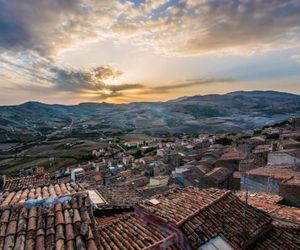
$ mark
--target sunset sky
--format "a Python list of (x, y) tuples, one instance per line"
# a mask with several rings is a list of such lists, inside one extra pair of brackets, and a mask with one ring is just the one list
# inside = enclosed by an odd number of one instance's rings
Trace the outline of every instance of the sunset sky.
[(294, 0), (107, 0), (0, 0), (0, 104), (17, 104), (28, 101), (38, 101), (50, 103), (76, 104), (82, 102), (104, 102), (123, 103), (141, 101), (162, 101), (184, 96), (224, 93), (240, 90), (269, 89), (296, 93), (300, 93), (300, 0)]

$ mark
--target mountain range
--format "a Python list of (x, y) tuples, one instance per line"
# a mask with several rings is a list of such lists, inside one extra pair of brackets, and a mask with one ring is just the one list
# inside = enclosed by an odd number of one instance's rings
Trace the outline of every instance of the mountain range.
[(0, 141), (15, 140), (16, 135), (46, 136), (60, 131), (60, 132), (85, 134), (85, 132), (94, 134), (135, 133), (163, 134), (168, 133), (181, 133), (214, 132), (223, 131), (234, 132), (252, 129), (285, 120), (291, 117), (300, 115), (300, 95), (271, 91), (241, 91), (218, 95), (200, 95), (189, 97), (184, 97), (164, 102), (144, 102), (125, 104), (93, 103), (83, 103), (76, 105), (62, 105), (56, 104), (52, 105), (36, 102), (28, 102), (20, 105), (10, 106), (0, 106)]

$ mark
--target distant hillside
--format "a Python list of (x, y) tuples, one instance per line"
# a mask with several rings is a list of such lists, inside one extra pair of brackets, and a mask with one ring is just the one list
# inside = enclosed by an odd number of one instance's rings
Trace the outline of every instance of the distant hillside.
[(26, 136), (27, 133), (38, 137), (53, 133), (57, 130), (70, 131), (81, 133), (87, 132), (96, 134), (115, 132), (160, 134), (167, 133), (196, 132), (237, 131), (245, 129), (251, 129), (273, 123), (282, 121), (292, 116), (300, 116), (300, 95), (269, 91), (259, 91), (245, 92), (241, 91), (220, 95), (209, 95), (178, 98), (167, 102), (135, 103), (118, 105), (103, 103), (84, 103), (72, 106), (62, 105), (51, 105), (35, 102), (28, 102), (21, 105), (0, 107), (0, 141), (19, 139), (13, 137)]

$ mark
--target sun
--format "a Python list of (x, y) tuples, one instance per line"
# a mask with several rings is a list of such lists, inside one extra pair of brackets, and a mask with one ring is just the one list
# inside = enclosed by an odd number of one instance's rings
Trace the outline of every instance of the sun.
[(107, 79), (103, 82), (105, 82), (105, 84), (110, 85), (116, 85), (121, 84), (120, 79), (121, 78), (109, 78), (111, 79)]
[(104, 89), (103, 92), (105, 95), (109, 95), (113, 93), (113, 91), (108, 89)]
[(128, 83), (129, 78), (128, 77), (128, 76), (124, 74), (125, 75), (123, 75), (116, 77), (112, 77), (104, 80), (104, 83), (108, 85), (120, 85), (126, 83)]

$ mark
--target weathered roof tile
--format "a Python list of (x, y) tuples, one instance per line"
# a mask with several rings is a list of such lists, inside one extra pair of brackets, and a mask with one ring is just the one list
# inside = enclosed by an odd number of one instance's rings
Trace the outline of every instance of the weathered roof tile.
[(40, 186), (32, 187), (31, 188), (20, 186), (11, 189), (11, 191), (7, 190), (0, 193), (0, 208), (9, 205), (14, 205), (26, 202), (28, 200), (45, 199), (58, 197), (64, 195), (68, 195), (71, 193), (76, 193), (82, 191), (81, 187), (75, 183), (61, 183), (53, 185), (48, 183), (45, 183)]
[(52, 205), (48, 203), (45, 205), (37, 203), (37, 207), (27, 208), (20, 204), (17, 206), (9, 206), (4, 209), (0, 208), (0, 249), (67, 249), (97, 249), (98, 236), (93, 235), (97, 232), (91, 219), (91, 207), (86, 207), (85, 205), (88, 198), (86, 194), (80, 194), (72, 197), (72, 204), (79, 208), (74, 210), (67, 200), (64, 205), (60, 204), (56, 204)]

